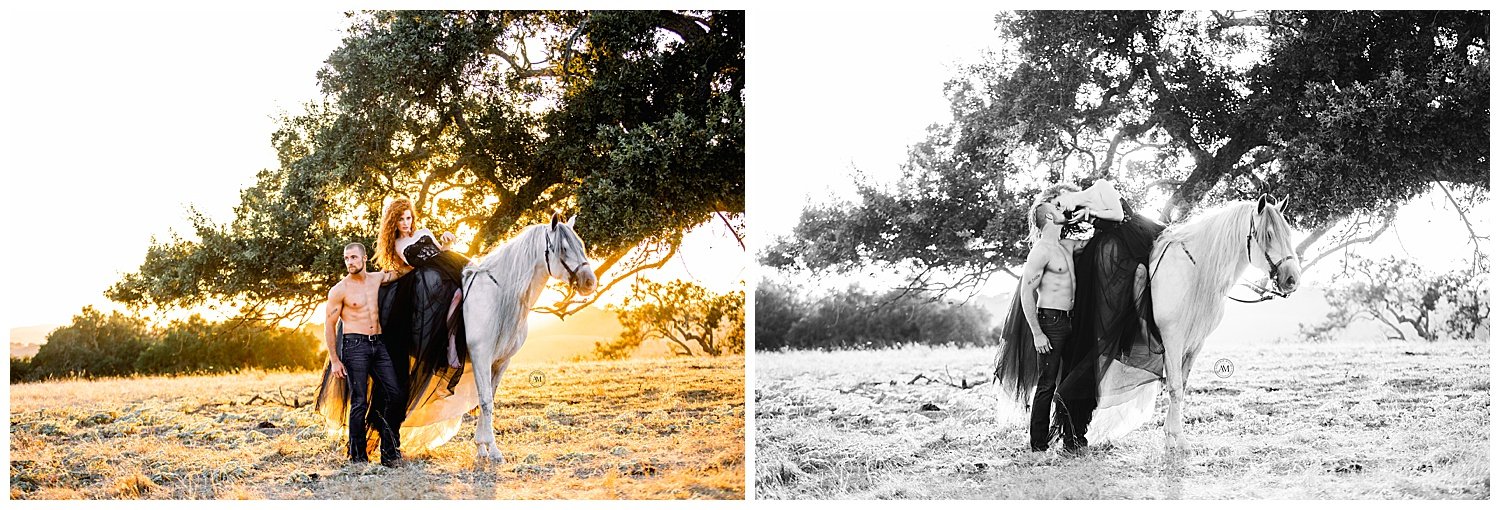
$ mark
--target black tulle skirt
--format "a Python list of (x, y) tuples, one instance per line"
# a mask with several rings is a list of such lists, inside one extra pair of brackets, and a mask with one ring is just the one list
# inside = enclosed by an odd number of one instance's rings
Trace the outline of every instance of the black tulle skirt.
[[(383, 339), (395, 365), (398, 385), (403, 389), (407, 404), (402, 415), (387, 418), (401, 426), (401, 447), (409, 453), (436, 447), (451, 438), (457, 431), (458, 421), (453, 417), (472, 407), (473, 391), (462, 384), (473, 385), (472, 378), (464, 378), (468, 357), (463, 329), (462, 306), (456, 311), (453, 323), (457, 329), (455, 345), (460, 363), (460, 367), (450, 367), (448, 357), (448, 313), (455, 291), (460, 289), (462, 269), (468, 260), (457, 253), (444, 251), (439, 255), (423, 262), (400, 278), (381, 287), (379, 297)], [(331, 377), (330, 366), (326, 365), (315, 409), (325, 418), (329, 435), (336, 438), (343, 435), (348, 422), (349, 388), (343, 379)], [(379, 408), (389, 397), (372, 386), (370, 398), (373, 408)], [(373, 449), (379, 440), (372, 429), (368, 443)], [(453, 398), (456, 392), (465, 392), (460, 398)]]
[[(1094, 236), (1075, 260), (1075, 299), (1073, 340), (1062, 351), (1065, 374), (1057, 390), (1058, 399), (1066, 404), (1078, 430), (1089, 431), (1092, 418), (1102, 410), (1139, 403), (1142, 398), (1154, 398), (1154, 386), (1164, 375), (1164, 351), (1158, 337), (1148, 334), (1143, 319), (1153, 317), (1148, 284), (1138, 295), (1135, 288), (1137, 269), (1147, 265), (1153, 242), (1165, 227), (1140, 215), (1130, 214), (1127, 207), (1127, 218), (1121, 222), (1096, 219)], [(1112, 430), (1100, 430), (1093, 437), (1114, 435)], [(1119, 418), (1112, 418), (1102, 426), (1114, 427)]]
[(456, 310), (452, 322), (460, 366), (454, 368), (448, 364), (449, 311), (455, 291), (460, 290), (462, 269), (468, 260), (450, 250), (443, 253), (405, 275), (395, 283), (401, 286), (394, 294), (392, 315), (405, 320), (404, 324), (392, 323), (397, 332), (411, 339), (408, 345), (410, 361), (407, 410), (409, 414), (442, 398), (452, 395), (464, 372), (462, 363), (468, 359), (463, 326), (462, 307)]
[(1031, 402), (1033, 392), (1037, 383), (1039, 360), (1034, 345), (1033, 335), (1021, 307), (1021, 297), (1023, 290), (1019, 281), (1001, 328), (1002, 347), (996, 361), (995, 378), (1005, 397), (1023, 406)]
[[(1135, 290), (1136, 269), (1148, 261), (1152, 244), (1165, 227), (1143, 216), (1131, 214), (1127, 205), (1125, 221), (1094, 220), (1094, 236), (1075, 258), (1075, 292), (1073, 332), (1061, 348), (1061, 378), (1055, 397), (1062, 412), (1059, 419), (1070, 419), (1070, 428), (1080, 434), (1090, 432), (1093, 418), (1102, 414), (1105, 418), (1088, 436), (1094, 441), (1115, 437), (1135, 427), (1150, 415), (1155, 393), (1164, 374), (1164, 352), (1159, 337), (1148, 334), (1141, 319), (1152, 317), (1149, 287), (1138, 295)], [(995, 381), (1010, 400), (1022, 405), (1029, 403), (1036, 384), (1038, 361), (1029, 327), (1021, 311), (1019, 283), (1001, 330), (1002, 348), (996, 360)]]

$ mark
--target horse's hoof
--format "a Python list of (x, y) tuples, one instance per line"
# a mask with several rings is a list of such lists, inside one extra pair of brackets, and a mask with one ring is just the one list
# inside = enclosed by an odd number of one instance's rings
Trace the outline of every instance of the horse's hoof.
[(1170, 454), (1186, 454), (1190, 449), (1185, 440), (1179, 437), (1169, 437), (1166, 439), (1165, 446), (1165, 451)]

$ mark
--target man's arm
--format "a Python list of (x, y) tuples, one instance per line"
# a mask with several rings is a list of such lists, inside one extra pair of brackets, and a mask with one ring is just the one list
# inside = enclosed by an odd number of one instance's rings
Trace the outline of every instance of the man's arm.
[(1021, 293), (1020, 297), (1023, 314), (1032, 333), (1036, 350), (1040, 353), (1045, 353), (1051, 350), (1050, 342), (1042, 330), (1038, 318), (1038, 311), (1037, 294), (1045, 268), (1047, 260), (1046, 250), (1037, 245), (1033, 245), (1023, 270), (1022, 277)]
[(336, 324), (341, 316), (344, 300), (342, 281), (330, 290), (326, 305), (325, 328), (325, 340), (330, 362), (332, 374), (336, 377), (341, 378), (345, 377), (344, 367), (338, 356)]

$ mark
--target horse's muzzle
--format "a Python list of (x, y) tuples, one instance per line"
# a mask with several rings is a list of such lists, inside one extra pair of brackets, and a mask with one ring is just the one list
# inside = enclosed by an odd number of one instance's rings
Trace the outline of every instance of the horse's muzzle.
[(1288, 295), (1296, 291), (1301, 281), (1301, 274), (1300, 266), (1294, 263), (1288, 263), (1281, 267), (1276, 276), (1276, 284), (1283, 293)]
[(578, 294), (586, 296), (593, 294), (597, 287), (597, 278), (591, 267), (586, 266), (580, 269), (575, 282), (573, 288)]

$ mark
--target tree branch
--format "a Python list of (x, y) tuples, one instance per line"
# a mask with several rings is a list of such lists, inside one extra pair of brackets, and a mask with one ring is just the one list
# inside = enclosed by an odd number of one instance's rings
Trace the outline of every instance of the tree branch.
[(485, 49), (485, 53), (491, 55), (499, 57), (508, 63), (514, 72), (516, 72), (519, 78), (524, 79), (543, 76), (557, 76), (558, 74), (556, 67), (547, 67), (540, 69), (533, 69), (529, 62), (524, 66), (519, 63), (517, 58), (502, 50), (495, 46), (491, 46)]
[(660, 27), (676, 34), (686, 43), (690, 45), (696, 45), (708, 36), (707, 21), (699, 18), (669, 11), (659, 11)]
[(746, 248), (742, 236), (738, 233), (730, 222), (728, 218), (724, 215), (722, 211), (715, 211), (715, 213), (722, 221), (741, 247), (743, 252)]
[(1441, 181), (1434, 181), (1438, 188), (1443, 191), (1444, 195), (1453, 206), (1469, 233), (1470, 241), (1475, 245), (1476, 257), (1482, 245), (1480, 239), (1488, 239), (1488, 236), (1479, 236), (1473, 227), (1463, 208), (1452, 195), (1446, 185)]
[[(670, 243), (668, 253), (655, 262), (637, 266), (613, 279), (608, 283), (599, 288), (584, 301), (572, 301), (575, 294), (570, 287), (565, 291), (563, 299), (546, 307), (533, 308), (532, 310), (553, 315), (560, 319), (577, 312), (592, 305), (617, 284), (640, 272), (650, 269), (658, 269), (666, 264), (676, 253), (679, 247), (678, 243)], [(601, 273), (605, 270), (601, 268), (595, 272)]]
[(1332, 253), (1342, 250), (1350, 246), (1375, 240), (1387, 230), (1394, 221), (1395, 207), (1393, 206), (1386, 210), (1382, 216), (1384, 220), (1379, 228), (1374, 232), (1366, 236), (1349, 239), (1321, 253), (1312, 260), (1302, 265), (1301, 268), (1304, 272)]

